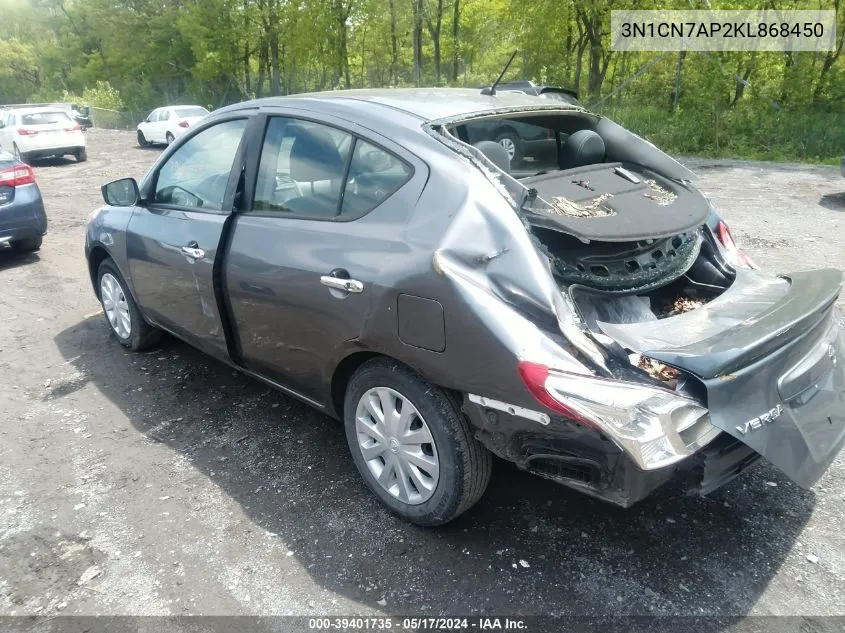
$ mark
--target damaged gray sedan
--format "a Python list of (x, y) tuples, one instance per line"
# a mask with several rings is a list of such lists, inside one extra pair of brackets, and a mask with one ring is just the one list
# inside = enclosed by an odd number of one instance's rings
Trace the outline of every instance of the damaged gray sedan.
[[(845, 343), (835, 302), (843, 285), (840, 270), (822, 270), (776, 276), (762, 273), (738, 250), (725, 223), (694, 185), (694, 174), (646, 141), (577, 105), (511, 93), (484, 94), (468, 89), (336, 91), (254, 101), (216, 110), (166, 150), (139, 184), (127, 178), (103, 186), (106, 205), (91, 214), (85, 250), (93, 285), (116, 340), (135, 351), (153, 344), (164, 330), (224, 362), (343, 421), (352, 458), (368, 487), (390, 510), (419, 525), (441, 525), (470, 508), (486, 490), (494, 454), (543, 477), (622, 506), (634, 504), (672, 477), (683, 477), (692, 492), (706, 495), (763, 456), (802, 487), (814, 485), (845, 443)], [(499, 123), (545, 141), (514, 160), (490, 133)]]

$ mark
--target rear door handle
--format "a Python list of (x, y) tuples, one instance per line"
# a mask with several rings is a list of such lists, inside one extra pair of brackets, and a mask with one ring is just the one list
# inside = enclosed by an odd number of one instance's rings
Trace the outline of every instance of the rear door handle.
[(205, 251), (201, 249), (196, 241), (192, 241), (180, 248), (183, 255), (187, 256), (194, 259), (202, 259), (205, 255)]
[(363, 282), (353, 279), (346, 279), (337, 277), (330, 275), (325, 275), (320, 277), (320, 283), (328, 287), (350, 293), (361, 293), (363, 290)]

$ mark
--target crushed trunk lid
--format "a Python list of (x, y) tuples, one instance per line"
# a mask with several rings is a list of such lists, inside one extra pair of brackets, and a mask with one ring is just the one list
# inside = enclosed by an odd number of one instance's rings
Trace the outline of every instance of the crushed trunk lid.
[(818, 480), (845, 444), (845, 339), (834, 304), (842, 288), (842, 272), (832, 269), (795, 273), (776, 279), (754, 271), (738, 269), (736, 279), (728, 290), (708, 304), (690, 312), (660, 320), (627, 324), (598, 323), (599, 328), (622, 346), (698, 377), (706, 388), (712, 424), (755, 449), (802, 487), (810, 487)]

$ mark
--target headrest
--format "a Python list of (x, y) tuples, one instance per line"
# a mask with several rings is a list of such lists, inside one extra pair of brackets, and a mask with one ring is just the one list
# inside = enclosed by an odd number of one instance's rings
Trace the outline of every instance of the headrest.
[(511, 166), (509, 157), (507, 152), (502, 146), (495, 142), (491, 141), (479, 141), (473, 145), (479, 150), (492, 162), (503, 171), (509, 174)]
[(591, 130), (580, 130), (570, 135), (566, 140), (562, 149), (562, 168), (565, 169), (604, 162), (606, 151), (604, 142), (599, 134)]
[(325, 129), (296, 126), (295, 135), (290, 154), (290, 175), (294, 180), (302, 182), (313, 182), (338, 179), (343, 177), (344, 163), (330, 134)]

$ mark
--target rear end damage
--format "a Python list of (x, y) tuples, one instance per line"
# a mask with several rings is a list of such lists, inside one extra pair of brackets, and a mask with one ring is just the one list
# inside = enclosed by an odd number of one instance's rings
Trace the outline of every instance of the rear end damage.
[[(468, 288), (483, 322), (501, 329), (517, 360), (517, 370), (536, 407), (490, 394), (467, 394), (464, 407), (483, 442), (497, 454), (534, 473), (626, 507), (682, 471), (692, 493), (705, 494), (728, 482), (763, 455), (800, 485), (809, 487), (819, 478), (845, 443), (845, 347), (834, 305), (843, 281), (839, 271), (819, 271), (775, 278), (758, 273), (737, 248), (729, 231), (707, 202), (658, 149), (648, 146), (639, 154), (619, 137), (619, 161), (517, 181), (503, 172), (477, 150), (434, 125), (431, 133), (475, 164), (516, 212), (522, 231), (488, 228), (486, 239), (455, 229), (435, 254), (435, 267), (459, 287)], [(527, 253), (523, 232), (541, 265)], [(474, 259), (468, 256), (474, 241), (479, 250)], [(500, 215), (490, 214), (491, 222), (503, 222)], [(660, 155), (642, 158), (647, 149)]]

